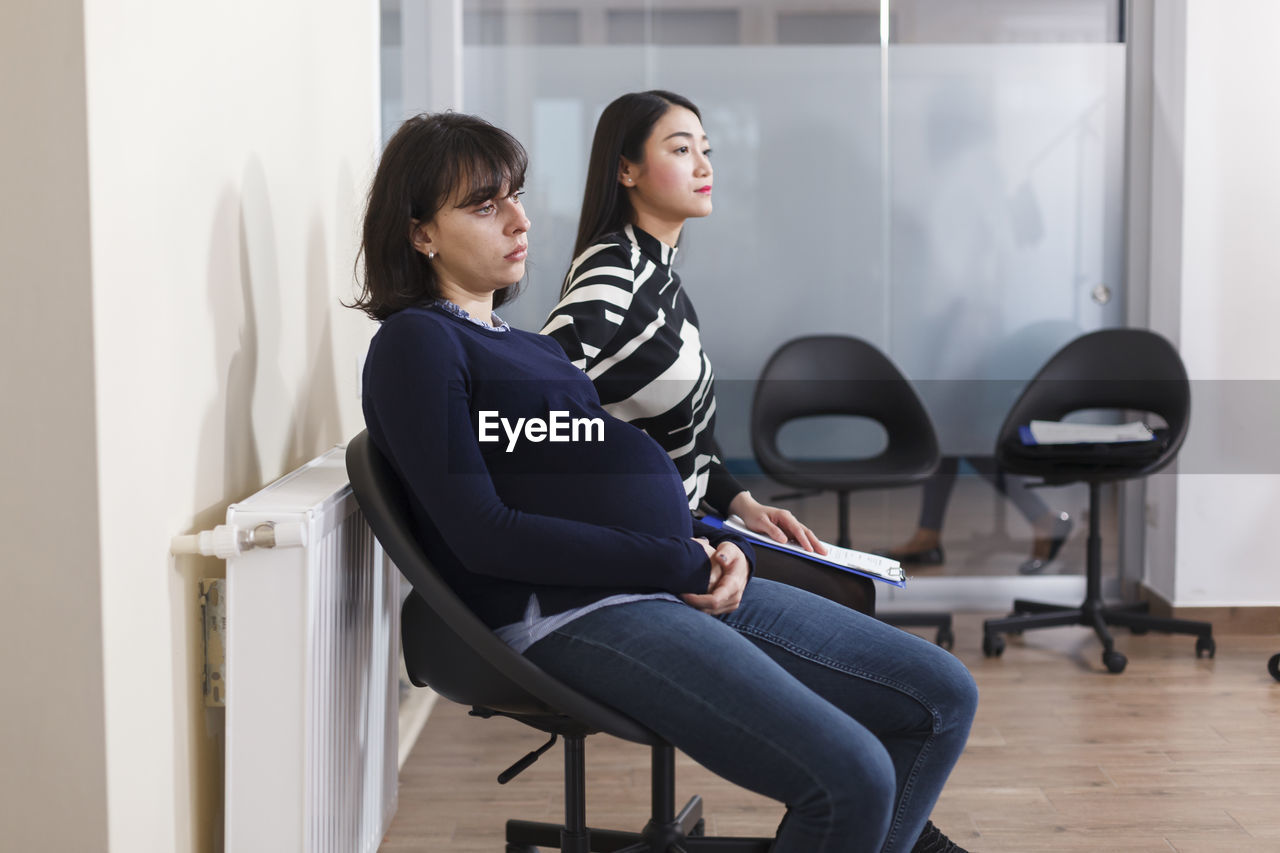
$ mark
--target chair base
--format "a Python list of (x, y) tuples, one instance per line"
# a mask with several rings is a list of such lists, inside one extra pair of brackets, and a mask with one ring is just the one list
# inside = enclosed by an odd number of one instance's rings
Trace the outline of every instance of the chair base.
[(584, 835), (567, 837), (564, 825), (510, 819), (506, 826), (507, 853), (533, 853), (532, 848), (541, 847), (576, 853), (672, 853), (705, 851), (719, 853), (767, 853), (774, 840), (768, 839), (725, 837), (705, 837), (701, 798), (694, 795), (671, 823), (658, 826), (651, 821), (640, 833), (586, 828)]
[(768, 853), (775, 839), (756, 838), (708, 837), (703, 835), (702, 799), (694, 795), (678, 814), (674, 812), (674, 749), (668, 743), (654, 744), (651, 748), (651, 819), (641, 832), (626, 832), (589, 828), (585, 822), (585, 736), (579, 732), (564, 733), (565, 749), (565, 824), (510, 820), (506, 824), (506, 853), (537, 853), (539, 847), (557, 849), (564, 853), (699, 853)]
[(1060, 626), (1079, 625), (1093, 628), (1103, 646), (1102, 661), (1109, 671), (1117, 674), (1123, 671), (1128, 662), (1125, 656), (1117, 651), (1108, 626), (1126, 627), (1137, 635), (1151, 630), (1197, 636), (1195, 649), (1197, 658), (1206, 653), (1211, 659), (1216, 651), (1211, 624), (1206, 622), (1160, 617), (1149, 615), (1147, 602), (1105, 606), (1100, 599), (1087, 598), (1078, 608), (1025, 600), (1014, 600), (1012, 615), (1005, 618), (984, 621), (983, 653), (989, 658), (1003, 654), (1005, 643), (1000, 634)]
[(1197, 636), (1195, 650), (1198, 658), (1206, 652), (1211, 659), (1216, 652), (1211, 623), (1152, 616), (1147, 613), (1149, 606), (1144, 602), (1107, 606), (1102, 599), (1102, 556), (1100, 531), (1100, 481), (1092, 479), (1089, 483), (1089, 530), (1086, 552), (1086, 596), (1079, 607), (1071, 607), (1025, 600), (1014, 600), (1013, 613), (1009, 617), (984, 621), (983, 653), (988, 657), (1000, 656), (1006, 647), (1001, 633), (1019, 633), (1040, 628), (1075, 625), (1093, 628), (1103, 646), (1102, 662), (1109, 672), (1117, 675), (1127, 666), (1127, 658), (1117, 650), (1107, 626), (1127, 627), (1136, 635), (1151, 630)]

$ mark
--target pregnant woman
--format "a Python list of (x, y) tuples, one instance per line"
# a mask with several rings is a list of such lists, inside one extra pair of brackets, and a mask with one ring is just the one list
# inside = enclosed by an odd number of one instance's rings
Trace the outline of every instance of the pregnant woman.
[[(451, 587), (506, 642), (565, 683), (627, 714), (724, 778), (786, 804), (773, 853), (894, 853), (951, 848), (922, 847), (925, 822), (966, 740), (978, 699), (972, 677), (954, 657), (923, 640), (800, 589), (752, 576), (751, 546), (692, 520), (681, 475), (667, 453), (644, 432), (606, 412), (591, 381), (546, 337), (508, 327), (495, 312), (523, 277), (531, 227), (520, 200), (527, 155), (516, 139), (476, 117), (449, 113), (410, 118), (389, 141), (373, 181), (363, 231), (363, 290), (355, 305), (382, 323), (368, 348), (362, 404), (369, 434), (406, 488), (419, 542)], [(552, 421), (556, 415), (601, 425), (574, 441), (482, 441), (494, 422)]]

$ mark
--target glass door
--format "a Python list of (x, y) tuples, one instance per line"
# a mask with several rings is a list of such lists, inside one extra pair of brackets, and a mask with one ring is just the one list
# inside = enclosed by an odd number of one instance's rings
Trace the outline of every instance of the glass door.
[[(916, 385), (929, 408), (957, 476), (939, 521), (946, 560), (914, 571), (916, 581), (984, 578), (981, 595), (997, 607), (1008, 603), (1008, 581), (1039, 584), (1033, 593), (1074, 597), (1083, 563), (1083, 524), (1078, 523), (1056, 560), (1033, 578), (1018, 575), (1034, 546), (1036, 502), (1079, 518), (1086, 498), (1070, 489), (1028, 493), (1005, 481), (1006, 498), (984, 480), (999, 423), (1024, 384), (1051, 353), (1080, 333), (1124, 321), (1123, 166), (1126, 80), (1121, 0), (842, 0), (808, 12), (783, 1), (598, 0), (383, 0), (386, 127), (419, 110), (452, 108), (480, 114), (513, 132), (530, 150), (527, 202), (535, 240), (525, 294), (502, 313), (514, 325), (537, 329), (554, 303), (570, 257), (594, 122), (606, 104), (623, 91), (672, 89), (699, 103), (715, 154), (715, 213), (685, 228), (678, 269), (701, 318), (704, 343), (719, 376), (718, 436), (731, 466), (748, 479), (759, 475), (751, 454), (748, 413), (756, 376), (775, 347), (802, 334), (835, 333), (859, 336), (885, 350)], [(908, 489), (862, 495), (854, 509), (854, 547), (876, 549), (903, 544), (918, 530), (922, 505), (938, 506), (937, 496)], [(871, 450), (884, 436), (846, 424), (814, 421), (785, 436), (798, 452), (818, 459)], [(824, 536), (834, 537), (834, 498), (800, 499), (793, 508)], [(410, 67), (457, 81), (454, 87), (398, 83)], [(456, 92), (446, 102), (408, 103), (408, 90)], [(962, 604), (969, 593), (944, 583), (942, 597)], [(765, 498), (781, 489), (761, 480), (752, 490)], [(450, 26), (456, 37), (442, 48), (439, 33)], [(412, 61), (430, 45), (431, 62)], [(1114, 554), (1116, 536), (1103, 534)]]
[[(1038, 0), (998, 4), (943, 0), (887, 0), (886, 78), (889, 352), (922, 393), (937, 428), (945, 459), (940, 475), (923, 488), (918, 513), (901, 542), (929, 543), (919, 531), (937, 530), (945, 563), (922, 570), (944, 577), (1029, 575), (1071, 597), (1071, 584), (1051, 579), (1082, 572), (1087, 491), (1083, 486), (1039, 490), (993, 469), (996, 432), (1026, 382), (1064, 344), (1085, 332), (1124, 323), (1124, 166), (1126, 65), (1121, 3), (1102, 0)], [(1116, 494), (1109, 493), (1105, 514), (1112, 533), (1103, 533), (1108, 562), (1115, 563)], [(897, 513), (885, 525), (901, 524)]]

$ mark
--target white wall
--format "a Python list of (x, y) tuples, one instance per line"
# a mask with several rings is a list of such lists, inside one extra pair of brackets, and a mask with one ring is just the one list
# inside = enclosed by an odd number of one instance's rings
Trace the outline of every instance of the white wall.
[[(21, 311), (5, 318), (4, 359), (30, 370), (4, 397), (23, 402), (17, 482), (38, 504), (18, 517), (36, 538), (14, 552), (23, 566), (25, 614), (11, 626), (6, 600), (6, 678), (13, 648), (27, 654), (17, 693), (31, 708), (3, 727), (31, 740), (15, 753), (35, 783), (24, 790), (6, 774), (4, 837), (18, 849), (182, 852), (220, 850), (220, 713), (201, 706), (197, 579), (222, 573), (221, 562), (168, 556), (169, 537), (220, 522), (227, 505), (361, 429), (355, 367), (372, 328), (362, 316), (337, 304), (350, 296), (359, 214), (378, 150), (377, 2), (83, 0), (83, 15), (32, 0), (15, 26), (8, 8), (1, 43), (6, 80), (38, 81), (30, 91), (4, 93), (4, 259), (16, 250)], [(51, 520), (58, 489), (74, 526), (60, 536)], [(84, 781), (61, 790), (43, 778), (56, 773)], [(46, 634), (69, 635), (31, 655)], [(10, 126), (29, 126), (33, 135), (10, 140)], [(5, 484), (6, 509), (20, 488)]]
[(0, 188), (0, 275), (4, 284), (0, 317), (0, 549), (0, 670), (4, 681), (0, 739), (0, 843), (6, 850), (104, 851), (107, 820), (100, 605), (89, 227), (82, 12), (79, 4), (24, 0), (6, 4), (0, 34)]
[(231, 0), (219, 3), (88, 0), (86, 14), (94, 314), (109, 805), (111, 850), (129, 851), (210, 850), (220, 836), (218, 718), (200, 705), (197, 579), (222, 570), (221, 563), (166, 557), (169, 536), (217, 523), (228, 505), (361, 428), (356, 388), (356, 361), (368, 338), (368, 323), (337, 300), (350, 297), (361, 199), (377, 154), (377, 3)]
[[(1186, 0), (1185, 4), (1155, 4), (1157, 13), (1173, 14), (1171, 7), (1185, 6), (1185, 28), (1166, 39), (1173, 51), (1185, 40), (1184, 76), (1170, 87), (1172, 96), (1182, 95), (1181, 116), (1175, 103), (1155, 124), (1172, 168), (1155, 180), (1180, 180), (1181, 221), (1164, 230), (1181, 233), (1161, 246), (1153, 237), (1152, 313), (1174, 304), (1178, 338), (1193, 384), (1192, 428), (1181, 456), (1173, 537), (1176, 545), (1176, 573), (1163, 572), (1147, 577), (1157, 591), (1179, 606), (1280, 605), (1280, 575), (1274, 564), (1275, 524), (1280, 515), (1280, 478), (1274, 439), (1280, 431), (1280, 342), (1275, 330), (1280, 304), (1280, 177), (1276, 159), (1280, 146), (1280, 54), (1275, 47), (1280, 30), (1280, 5), (1271, 0)], [(1168, 206), (1153, 204), (1156, 225)], [(1176, 288), (1181, 304), (1165, 297)]]

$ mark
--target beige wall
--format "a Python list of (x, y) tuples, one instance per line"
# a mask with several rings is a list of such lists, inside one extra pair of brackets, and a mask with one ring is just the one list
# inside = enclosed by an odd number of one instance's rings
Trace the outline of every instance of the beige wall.
[(3, 680), (0, 725), (0, 846), (11, 850), (104, 851), (107, 822), (99, 567), (88, 187), (82, 11), (79, 4), (22, 0), (6, 4), (0, 35), (0, 188), (0, 275), (3, 281), (3, 308), (0, 312), (0, 451), (3, 455), (0, 494), (0, 672)]
[[(170, 536), (218, 524), (227, 505), (361, 429), (355, 370), (371, 325), (337, 300), (349, 298), (361, 200), (377, 155), (377, 4), (231, 0), (213, 4), (127, 0), (84, 0), (82, 17), (57, 4), (24, 3), (25, 22), (6, 11), (3, 44), (6, 131), (0, 152), (6, 190), (4, 244), (8, 302), (19, 296), (19, 311), (5, 313), (4, 355), (34, 369), (5, 382), (6, 400), (22, 400), (22, 423), (6, 415), (6, 506), (22, 498), (15, 522), (31, 536), (4, 536), (6, 578), (22, 567), (19, 603), (4, 595), (5, 673), (18, 672), (22, 711), (5, 715), (6, 758), (26, 759), (22, 773), (5, 770), (5, 847), (17, 836), (16, 849), (95, 850), (166, 853), (220, 849), (221, 716), (200, 704), (197, 579), (223, 572), (221, 562), (168, 556)], [(11, 138), (10, 126), (30, 126), (30, 134)], [(40, 84), (14, 93), (14, 78)]]

